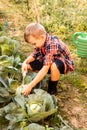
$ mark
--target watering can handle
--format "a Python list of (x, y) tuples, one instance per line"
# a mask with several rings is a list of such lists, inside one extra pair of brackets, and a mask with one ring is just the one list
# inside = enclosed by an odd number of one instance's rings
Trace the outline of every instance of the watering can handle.
[(77, 32), (73, 34), (72, 39), (73, 43), (77, 45), (78, 41), (76, 39), (78, 36), (82, 34), (82, 32)]

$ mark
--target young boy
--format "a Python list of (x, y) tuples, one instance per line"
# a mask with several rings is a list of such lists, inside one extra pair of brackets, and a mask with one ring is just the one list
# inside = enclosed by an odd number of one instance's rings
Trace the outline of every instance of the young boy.
[(33, 45), (34, 47), (34, 52), (23, 62), (22, 67), (22, 74), (24, 75), (28, 70), (32, 71), (36, 71), (37, 70), (38, 72), (36, 76), (29, 84), (23, 85), (24, 88), (23, 93), (25, 95), (26, 95), (30, 94), (31, 90), (45, 77), (47, 73), (51, 73), (49, 74), (51, 75), (48, 83), (48, 93), (53, 94), (55, 94), (57, 92), (57, 88), (56, 88), (58, 80), (59, 80), (60, 76), (60, 74), (65, 74), (69, 71), (73, 71), (74, 69), (74, 64), (72, 59), (71, 56), (69, 49), (66, 44), (61, 41), (61, 40), (54, 36), (49, 35), (46, 31), (45, 29), (41, 24), (37, 23), (30, 23), (26, 28), (24, 36), (26, 42)]

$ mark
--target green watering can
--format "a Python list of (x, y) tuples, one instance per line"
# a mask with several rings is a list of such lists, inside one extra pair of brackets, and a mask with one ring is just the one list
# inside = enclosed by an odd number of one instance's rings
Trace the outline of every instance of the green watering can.
[(87, 58), (87, 33), (79, 32), (77, 32), (73, 34), (72, 39), (73, 43), (77, 46), (77, 53), (79, 57), (83, 58)]

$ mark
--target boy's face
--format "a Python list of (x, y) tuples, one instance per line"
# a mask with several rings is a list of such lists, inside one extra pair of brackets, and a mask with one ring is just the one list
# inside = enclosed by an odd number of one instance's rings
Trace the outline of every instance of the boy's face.
[(30, 44), (34, 45), (34, 47), (36, 47), (41, 48), (44, 44), (46, 38), (47, 37), (43, 35), (38, 38), (32, 37), (34, 36), (29, 36), (28, 41)]

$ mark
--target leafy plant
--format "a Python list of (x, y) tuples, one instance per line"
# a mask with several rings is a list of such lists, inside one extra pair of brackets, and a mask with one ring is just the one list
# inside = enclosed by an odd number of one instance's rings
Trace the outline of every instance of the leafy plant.
[(4, 105), (11, 101), (11, 100), (14, 95), (15, 91), (17, 87), (21, 82), (21, 78), (22, 80), (21, 72), (20, 70), (23, 59), (22, 55), (21, 55), (19, 51), (18, 53), (19, 46), (19, 42), (15, 40), (9, 38), (5, 36), (1, 36), (0, 39), (0, 49), (1, 47), (0, 52), (1, 50), (0, 55), (1, 53), (0, 58), (0, 85), (1, 89), (0, 102), (1, 105)]
[[(4, 115), (6, 119), (9, 120), (9, 128), (10, 126), (12, 130), (18, 122), (20, 125), (20, 122), (26, 121), (26, 123), (29, 122), (38, 122), (43, 119), (55, 113), (56, 112), (57, 112), (56, 104), (54, 103), (56, 103), (56, 99), (55, 98), (51, 98), (53, 97), (43, 90), (37, 89), (38, 90), (34, 90), (35, 94), (32, 94), (25, 98), (23, 95), (16, 95), (14, 98), (13, 102), (12, 102), (6, 106), (0, 109), (0, 117), (2, 118)], [(32, 111), (31, 106), (33, 104), (39, 104), (40, 106), (39, 110), (37, 111), (32, 112), (34, 111)]]

